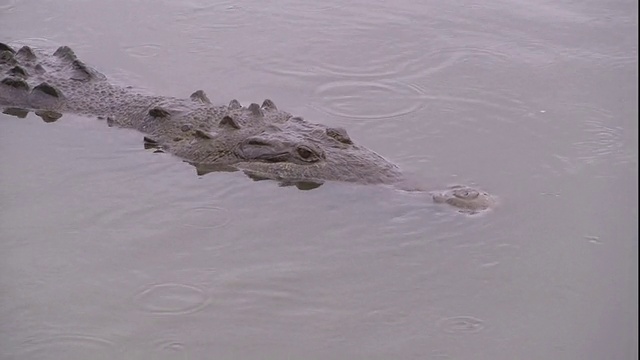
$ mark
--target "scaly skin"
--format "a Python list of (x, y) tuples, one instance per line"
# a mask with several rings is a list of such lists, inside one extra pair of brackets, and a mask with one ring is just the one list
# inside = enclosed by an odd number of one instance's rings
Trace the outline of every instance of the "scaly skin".
[(278, 110), (270, 100), (264, 100), (262, 107), (252, 103), (247, 109), (234, 100), (227, 106), (213, 106), (202, 91), (197, 91), (188, 99), (145, 95), (108, 83), (103, 75), (78, 60), (72, 50), (67, 47), (61, 47), (51, 56), (24, 47), (14, 53), (5, 45), (0, 57), (0, 72), (11, 74), (3, 79), (0, 88), (0, 103), (16, 108), (43, 110), (49, 115), (57, 113), (73, 113), (106, 118), (111, 126), (137, 129), (145, 134), (159, 147), (166, 149), (190, 162), (201, 163), (232, 164), (241, 160), (229, 153), (230, 149), (248, 136), (259, 133), (268, 126), (285, 123), (292, 115)]
[[(244, 108), (234, 99), (226, 106), (213, 106), (202, 90), (194, 92), (189, 99), (145, 95), (126, 88), (110, 84), (102, 74), (81, 62), (69, 47), (60, 47), (52, 55), (24, 46), (17, 51), (0, 42), (0, 75), (5, 76), (0, 82), (0, 107), (5, 107), (5, 113), (22, 116), (32, 109), (46, 121), (55, 121), (65, 112), (104, 118), (112, 126), (135, 129), (145, 134), (145, 145), (165, 150), (191, 163), (202, 173), (224, 169), (238, 169), (255, 179), (273, 179), (285, 184), (320, 184), (325, 181), (343, 181), (367, 184), (399, 184), (405, 179), (398, 167), (364, 146), (354, 143), (344, 129), (312, 123), (278, 109), (272, 101), (265, 99), (261, 106), (254, 103)], [(467, 196), (462, 202), (458, 192), (433, 193), (434, 201), (446, 203), (472, 213), (490, 208), (493, 204), (488, 194), (478, 197)]]

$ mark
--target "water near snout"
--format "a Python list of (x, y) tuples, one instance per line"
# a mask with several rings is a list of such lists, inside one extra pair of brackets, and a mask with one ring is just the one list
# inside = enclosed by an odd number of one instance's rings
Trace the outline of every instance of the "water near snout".
[(110, 128), (101, 120), (66, 115), (50, 124), (32, 114), (23, 119), (0, 114), (0, 359), (627, 359), (638, 358), (638, 62), (638, 2), (633, 0), (345, 1), (215, 1), (205, 0), (125, 1), (6, 0), (0, 3), (0, 41), (49, 48), (69, 44), (82, 59), (116, 82), (161, 95), (186, 96), (202, 88), (215, 103), (225, 104), (235, 97), (245, 104), (271, 98), (279, 107), (312, 121), (345, 127), (352, 138), (399, 164), (419, 185), (437, 190), (453, 184), (475, 185), (500, 197), (500, 207), (484, 216), (468, 217), (431, 202), (425, 194), (406, 193), (387, 187), (329, 183), (308, 192), (228, 172), (197, 176), (194, 168), (176, 158), (144, 149), (140, 132)]

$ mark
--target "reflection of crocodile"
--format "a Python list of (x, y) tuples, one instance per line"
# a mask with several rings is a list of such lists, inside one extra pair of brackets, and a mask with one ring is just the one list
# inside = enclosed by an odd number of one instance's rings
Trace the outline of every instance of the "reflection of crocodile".
[[(37, 52), (26, 46), (16, 50), (0, 42), (0, 73), (6, 75), (0, 82), (0, 104), (9, 115), (25, 116), (27, 110), (33, 110), (46, 121), (55, 121), (64, 113), (84, 114), (106, 119), (109, 125), (137, 129), (145, 134), (145, 145), (169, 152), (196, 166), (200, 173), (222, 170), (242, 170), (254, 179), (273, 179), (285, 184), (294, 184), (301, 188), (312, 188), (327, 180), (345, 181), (369, 184), (389, 184), (400, 183), (403, 177), (398, 167), (369, 149), (354, 143), (344, 129), (311, 123), (280, 110), (269, 100), (243, 108), (235, 99), (227, 106), (214, 106), (201, 90), (194, 92), (189, 99), (145, 95), (108, 83), (103, 75), (81, 62), (69, 47), (60, 47), (51, 55)], [(472, 212), (488, 208), (491, 202), (479, 199), (474, 189), (467, 191), (451, 191), (435, 194), (434, 199)], [(446, 201), (446, 197), (465, 201)]]

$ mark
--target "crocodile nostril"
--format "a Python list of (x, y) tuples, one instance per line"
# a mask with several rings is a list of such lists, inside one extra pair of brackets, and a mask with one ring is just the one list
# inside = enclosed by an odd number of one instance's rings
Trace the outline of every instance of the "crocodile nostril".
[(458, 189), (454, 190), (453, 195), (458, 198), (465, 199), (474, 199), (478, 197), (479, 196), (479, 192), (475, 190), (471, 189)]

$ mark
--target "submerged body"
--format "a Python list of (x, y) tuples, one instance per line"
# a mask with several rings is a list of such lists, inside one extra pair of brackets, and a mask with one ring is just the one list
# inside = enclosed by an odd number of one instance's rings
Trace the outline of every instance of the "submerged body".
[[(278, 109), (271, 100), (264, 100), (262, 105), (252, 104), (244, 108), (234, 99), (227, 106), (213, 105), (201, 90), (195, 92), (187, 99), (139, 94), (131, 89), (110, 84), (105, 76), (81, 62), (69, 47), (61, 47), (52, 54), (45, 54), (25, 46), (17, 50), (0, 43), (0, 104), (7, 113), (22, 116), (32, 109), (46, 121), (54, 121), (66, 112), (105, 118), (109, 125), (135, 129), (145, 134), (145, 144), (171, 153), (194, 165), (201, 172), (234, 169), (241, 170), (256, 179), (273, 179), (285, 184), (320, 184), (325, 181), (343, 181), (367, 184), (398, 184), (405, 179), (398, 167), (373, 151), (352, 141), (344, 129), (309, 122)], [(458, 201), (442, 201), (446, 196), (456, 198), (455, 193), (434, 193), (435, 202), (445, 202), (465, 210), (477, 211), (490, 208), (493, 203), (475, 198), (466, 199), (463, 206)]]

